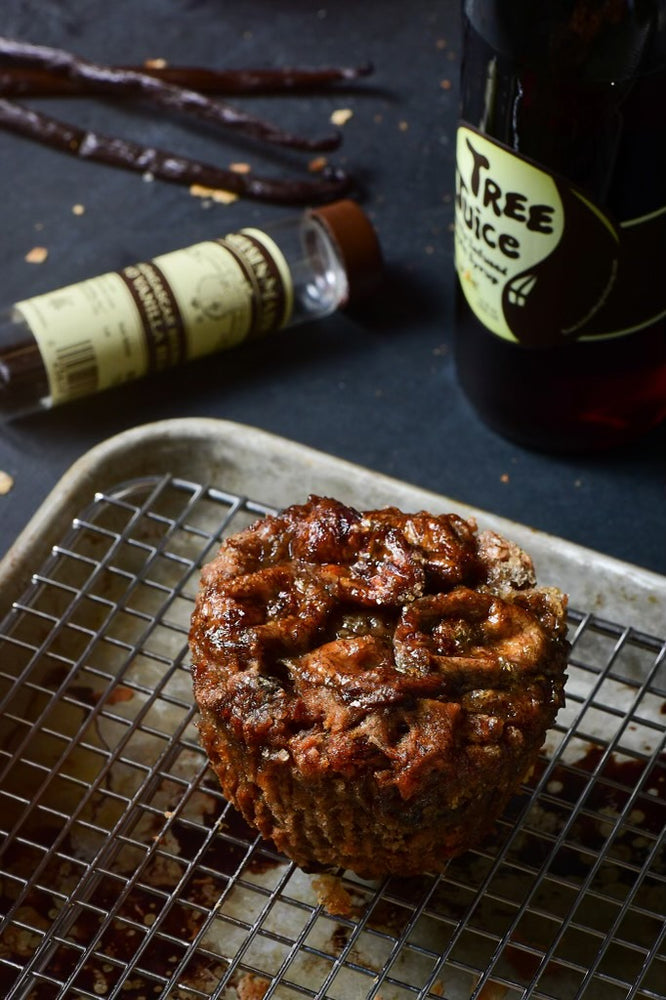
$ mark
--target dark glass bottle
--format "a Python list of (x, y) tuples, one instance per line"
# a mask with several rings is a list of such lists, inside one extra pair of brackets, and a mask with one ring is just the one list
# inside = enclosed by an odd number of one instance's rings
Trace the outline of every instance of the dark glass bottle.
[(501, 433), (528, 446), (554, 450), (596, 449), (622, 443), (657, 425), (666, 414), (666, 0), (466, 0), (463, 4), (462, 120), (457, 139), (456, 266), (458, 270), (456, 356), (460, 384), (484, 420)]

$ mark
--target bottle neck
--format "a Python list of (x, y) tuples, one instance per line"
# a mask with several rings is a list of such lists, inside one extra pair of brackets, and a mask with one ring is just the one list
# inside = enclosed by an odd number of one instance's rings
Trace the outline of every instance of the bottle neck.
[(592, 84), (626, 80), (655, 71), (666, 62), (666, 0), (619, 0), (611, 5), (589, 0), (513, 0), (509, 4), (492, 0), (464, 0), (463, 9), (465, 19), (499, 54), (521, 66), (553, 79)]

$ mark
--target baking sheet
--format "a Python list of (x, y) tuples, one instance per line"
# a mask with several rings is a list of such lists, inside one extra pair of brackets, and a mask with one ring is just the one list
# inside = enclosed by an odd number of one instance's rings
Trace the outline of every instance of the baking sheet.
[[(16, 1000), (82, 1000), (159, 997), (171, 1000), (294, 1000), (305, 997), (333, 1000), (519, 1000), (624, 1000), (665, 998), (664, 889), (666, 644), (653, 627), (659, 620), (664, 582), (656, 576), (248, 428), (222, 422), (193, 420), (151, 425), (114, 438), (80, 459), (39, 512), (0, 566), (0, 584), (11, 605), (0, 629), (0, 892), (5, 921), (0, 936), (0, 994)], [(535, 555), (542, 582), (557, 582), (572, 592), (570, 664), (566, 706), (549, 734), (540, 763), (482, 848), (455, 860), (443, 877), (368, 883), (347, 872), (333, 878), (306, 875), (254, 835), (223, 800), (198, 744), (185, 637), (200, 568), (225, 534), (310, 492), (328, 493), (363, 507), (385, 503), (461, 512), (516, 539)]]
[(666, 634), (666, 578), (654, 573), (456, 501), (360, 467), (254, 428), (220, 420), (192, 418), (157, 422), (119, 434), (91, 450), (72, 466), (0, 564), (0, 613), (29, 580), (32, 570), (75, 513), (96, 492), (128, 478), (166, 472), (253, 497), (267, 497), (278, 507), (302, 500), (309, 492), (333, 496), (351, 504), (366, 507), (394, 504), (405, 509), (428, 509), (436, 512), (451, 511), (478, 518), (479, 524), (508, 535), (533, 555), (540, 583), (554, 583), (568, 592), (574, 605), (654, 635)]

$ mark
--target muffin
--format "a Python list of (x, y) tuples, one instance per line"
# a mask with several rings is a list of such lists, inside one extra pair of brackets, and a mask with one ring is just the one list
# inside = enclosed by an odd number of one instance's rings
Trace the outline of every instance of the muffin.
[(482, 842), (534, 761), (563, 700), (566, 659), (566, 597), (556, 589), (537, 587), (531, 558), (515, 544), (454, 514), (404, 513), (393, 507), (360, 512), (334, 499), (315, 497), (262, 520), (223, 542), (218, 556), (203, 569), (190, 629), (194, 696), (200, 712), (200, 739), (225, 795), (260, 834), (305, 870), (350, 869), (362, 877), (409, 876), (442, 871), (450, 858)]

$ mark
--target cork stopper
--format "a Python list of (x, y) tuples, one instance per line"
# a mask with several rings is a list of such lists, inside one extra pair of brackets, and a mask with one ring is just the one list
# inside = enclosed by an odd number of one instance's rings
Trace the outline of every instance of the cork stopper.
[(383, 261), (381, 249), (376, 232), (369, 218), (357, 203), (350, 199), (346, 199), (312, 209), (309, 213), (317, 219), (325, 229), (338, 250), (346, 271), (349, 288), (346, 306), (353, 305), (372, 294), (377, 288), (381, 280), (383, 269)]

